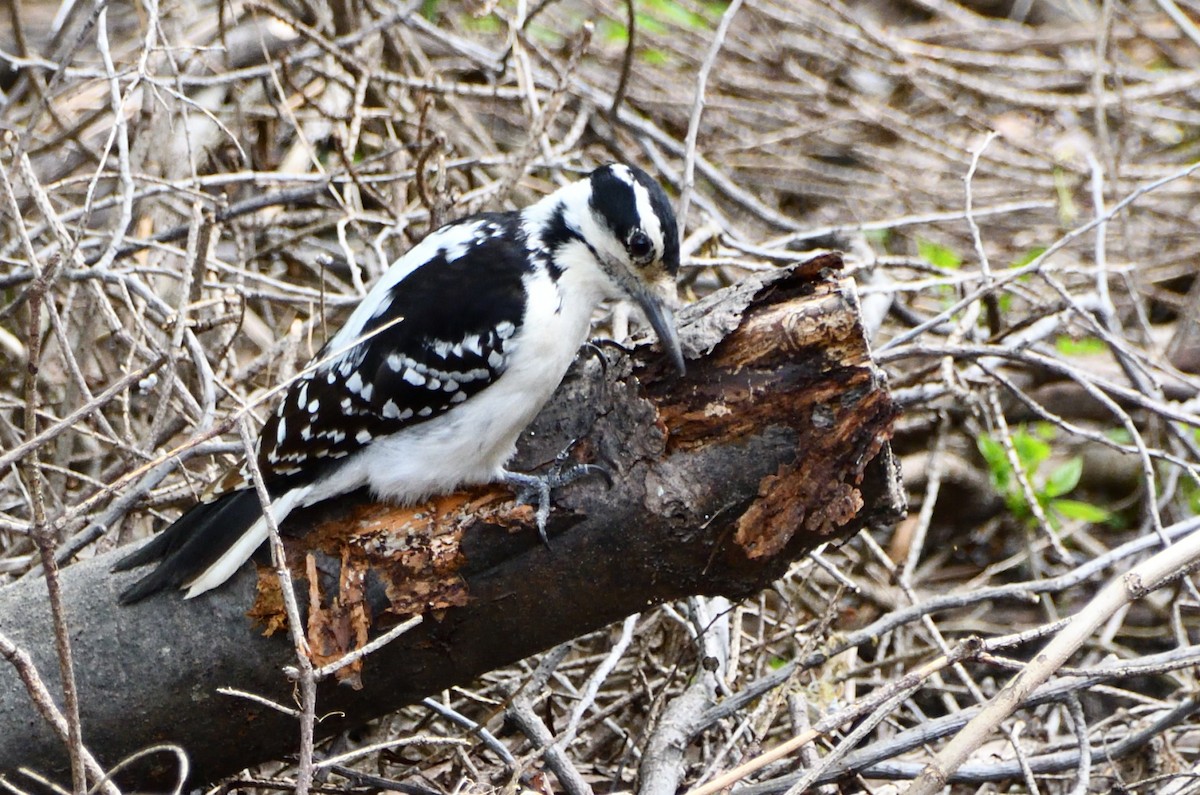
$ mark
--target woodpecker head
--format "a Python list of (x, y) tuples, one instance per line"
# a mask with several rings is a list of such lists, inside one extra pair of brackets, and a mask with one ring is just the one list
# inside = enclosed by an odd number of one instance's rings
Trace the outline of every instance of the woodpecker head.
[(602, 278), (599, 287), (608, 297), (632, 299), (642, 309), (676, 368), (682, 374), (685, 368), (671, 307), (676, 299), (676, 279), (679, 267), (679, 240), (676, 219), (668, 198), (656, 181), (637, 167), (620, 164), (610, 164), (596, 169), (585, 179), (563, 189), (549, 226), (559, 225), (560, 234), (551, 233), (544, 242), (561, 254), (571, 250), (598, 266)]

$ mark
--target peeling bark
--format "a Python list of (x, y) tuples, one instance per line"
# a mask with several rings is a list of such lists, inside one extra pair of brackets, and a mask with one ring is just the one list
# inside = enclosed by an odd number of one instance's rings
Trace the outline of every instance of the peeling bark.
[[(793, 269), (760, 275), (687, 308), (679, 319), (690, 372), (681, 380), (645, 345), (628, 353), (609, 347), (582, 357), (525, 437), (514, 468), (528, 470), (550, 462), (574, 439), (573, 456), (610, 467), (614, 485), (589, 477), (556, 492), (548, 548), (537, 540), (531, 508), (516, 505), (504, 487), (484, 487), (406, 508), (372, 504), (365, 493), (293, 514), (282, 528), (319, 665), (414, 612), (426, 614), (425, 622), (345, 674), (350, 687), (324, 683), (318, 696), (319, 733), (338, 732), (660, 602), (695, 594), (746, 597), (771, 583), (796, 557), (833, 536), (897, 520), (904, 505), (887, 441), (895, 413), (880, 373), (871, 365), (852, 285), (829, 276), (841, 261), (829, 255)], [(227, 586), (190, 602), (171, 592), (122, 609), (114, 599), (129, 575), (109, 575), (111, 555), (64, 570), (63, 579), (80, 675), (85, 741), (105, 765), (153, 742), (174, 741), (189, 750), (196, 784), (293, 751), (297, 733), (293, 720), (255, 703), (215, 693), (229, 685), (291, 705), (290, 685), (279, 672), (292, 658), (274, 576), (247, 567)], [(24, 765), (61, 778), (66, 768), (58, 742), (35, 714), (15, 674), (0, 668), (0, 772)], [(3, 630), (33, 655), (44, 677), (56, 671), (42, 584), (30, 581), (0, 591)], [(139, 769), (143, 787), (170, 774), (152, 763)]]

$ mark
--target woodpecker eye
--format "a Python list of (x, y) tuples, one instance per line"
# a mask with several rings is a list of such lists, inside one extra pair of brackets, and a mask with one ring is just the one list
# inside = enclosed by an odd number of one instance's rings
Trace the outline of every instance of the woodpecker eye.
[(639, 261), (644, 260), (651, 256), (653, 252), (653, 244), (645, 233), (639, 230), (633, 232), (627, 245), (628, 250), (632, 258)]

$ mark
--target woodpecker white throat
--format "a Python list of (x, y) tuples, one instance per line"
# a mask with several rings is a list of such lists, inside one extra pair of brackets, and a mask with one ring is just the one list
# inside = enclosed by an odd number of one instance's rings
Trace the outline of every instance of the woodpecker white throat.
[[(380, 499), (405, 505), (465, 486), (503, 480), (540, 493), (539, 530), (548, 509), (548, 484), (505, 470), (519, 436), (553, 393), (588, 334), (594, 311), (603, 299), (632, 299), (641, 307), (679, 372), (685, 368), (671, 312), (679, 261), (678, 229), (668, 198), (653, 178), (634, 166), (607, 165), (518, 212), (478, 214), (449, 224), (432, 233), (394, 263), (286, 393), (262, 429), (256, 457), (277, 523), (293, 510), (367, 486)], [(121, 601), (129, 604), (165, 588), (184, 587), (190, 599), (229, 580), (269, 536), (260, 501), (245, 467), (221, 492), (188, 510), (169, 528), (115, 565), (118, 571), (158, 562), (157, 568), (121, 593)]]

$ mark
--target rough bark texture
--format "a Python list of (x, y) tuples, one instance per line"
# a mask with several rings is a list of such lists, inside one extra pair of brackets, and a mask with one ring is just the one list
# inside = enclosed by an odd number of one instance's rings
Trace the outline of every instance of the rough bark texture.
[[(679, 319), (690, 372), (681, 380), (645, 345), (628, 354), (606, 346), (599, 356), (583, 356), (524, 439), (517, 469), (543, 465), (575, 438), (577, 456), (609, 465), (615, 481), (611, 489), (593, 477), (556, 492), (548, 548), (537, 542), (529, 507), (515, 506), (505, 488), (484, 488), (408, 509), (377, 505), (361, 494), (293, 516), (285, 526), (293, 569), (300, 578), (315, 567), (319, 588), (300, 587), (317, 652), (329, 658), (360, 642), (366, 628), (379, 629), (414, 611), (427, 614), (423, 625), (368, 658), (349, 686), (325, 682), (319, 694), (320, 733), (334, 733), (666, 600), (697, 593), (742, 598), (766, 586), (815, 544), (874, 523), (891, 523), (904, 511), (887, 440), (895, 411), (879, 374), (871, 365), (851, 284), (830, 277), (839, 259), (827, 256), (797, 268), (761, 275), (691, 307)], [(293, 720), (249, 701), (216, 693), (229, 685), (291, 705), (291, 686), (279, 672), (294, 656), (285, 631), (264, 637), (264, 625), (279, 628), (278, 588), (247, 566), (229, 586), (189, 602), (173, 592), (121, 609), (115, 596), (130, 578), (108, 574), (109, 556), (74, 566), (63, 574), (83, 703), (84, 739), (104, 765), (155, 742), (178, 742), (190, 753), (197, 784), (294, 750), (297, 734)], [(26, 765), (61, 780), (66, 769), (61, 747), (35, 713), (11, 668), (0, 669), (0, 772)], [(53, 679), (52, 637), (42, 584), (28, 581), (0, 591), (2, 630), (33, 654), (44, 677)], [(165, 772), (143, 769), (139, 783), (146, 785)]]

